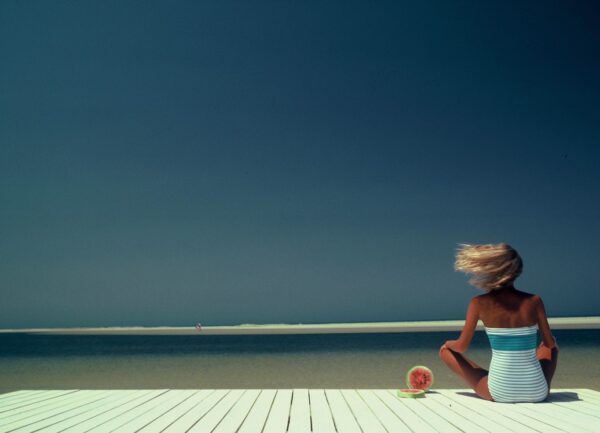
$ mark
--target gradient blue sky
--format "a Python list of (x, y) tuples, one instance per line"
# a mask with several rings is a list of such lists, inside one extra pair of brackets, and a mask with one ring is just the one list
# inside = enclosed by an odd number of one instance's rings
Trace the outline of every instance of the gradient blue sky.
[(96, 1), (1, 1), (0, 6), (0, 327), (164, 325), (389, 321), (463, 318), (469, 298), (478, 293), (452, 266), (457, 243), (510, 243), (522, 254), (526, 268), (516, 287), (541, 294), (550, 316), (600, 315), (600, 104), (599, 8), (595, 2), (466, 2)]

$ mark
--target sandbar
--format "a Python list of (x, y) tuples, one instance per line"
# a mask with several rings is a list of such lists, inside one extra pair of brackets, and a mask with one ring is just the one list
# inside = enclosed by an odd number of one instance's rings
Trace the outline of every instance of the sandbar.
[[(420, 321), (386, 322), (301, 324), (246, 324), (227, 326), (216, 326), (204, 325), (199, 329), (194, 326), (184, 327), (135, 327), (82, 327), (60, 328), (26, 328), (0, 329), (0, 333), (54, 334), (93, 335), (237, 335), (301, 334), (329, 334), (352, 333), (387, 333), (460, 331), (464, 324), (464, 320), (444, 320), (442, 321)], [(549, 318), (549, 322), (552, 329), (600, 329), (600, 316), (587, 316), (585, 317), (557, 317)], [(483, 330), (483, 325), (480, 321), (477, 327), (479, 331)]]

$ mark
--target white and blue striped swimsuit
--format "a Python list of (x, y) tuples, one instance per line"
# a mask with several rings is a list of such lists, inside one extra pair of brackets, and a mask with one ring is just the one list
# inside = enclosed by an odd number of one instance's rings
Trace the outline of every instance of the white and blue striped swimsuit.
[(489, 391), (495, 401), (508, 403), (525, 402), (538, 402), (544, 400), (548, 393), (548, 387), (539, 362), (536, 356), (538, 324), (532, 326), (513, 328), (485, 328), (492, 350), (492, 359), (490, 365), (488, 380)]

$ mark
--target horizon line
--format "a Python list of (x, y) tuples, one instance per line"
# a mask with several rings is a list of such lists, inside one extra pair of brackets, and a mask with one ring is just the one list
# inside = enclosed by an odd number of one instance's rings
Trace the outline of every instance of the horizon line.
[[(197, 325), (180, 327), (162, 326), (155, 327), (135, 326), (120, 327), (116, 326), (98, 327), (67, 327), (45, 328), (6, 328), (0, 329), (0, 334), (21, 333), (27, 334), (74, 335), (258, 335), (281, 334), (325, 334), (348, 333), (389, 333), (461, 331), (465, 320), (441, 320), (439, 321), (367, 322), (333, 323), (303, 324), (247, 324), (216, 326), (201, 325), (198, 329)], [(577, 316), (575, 317), (557, 317), (547, 318), (552, 329), (600, 329), (600, 316)], [(478, 331), (484, 330), (483, 323), (479, 321), (477, 327)]]

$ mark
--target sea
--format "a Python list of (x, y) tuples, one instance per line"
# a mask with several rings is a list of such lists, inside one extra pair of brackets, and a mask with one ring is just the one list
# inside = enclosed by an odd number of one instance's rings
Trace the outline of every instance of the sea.
[[(434, 372), (434, 388), (465, 388), (465, 384), (442, 364), (438, 357), (438, 349), (446, 340), (458, 338), (459, 332), (417, 332), (411, 333), (272, 335), (61, 335), (13, 333), (0, 334), (0, 393), (26, 389), (182, 389), (257, 388), (381, 388), (394, 389), (406, 387), (405, 373), (414, 365), (426, 365)], [(559, 388), (588, 388), (600, 391), (600, 329), (590, 330), (553, 330), (560, 347), (558, 366), (552, 386)], [(484, 332), (478, 330), (466, 355), (487, 369), (492, 354)]]

